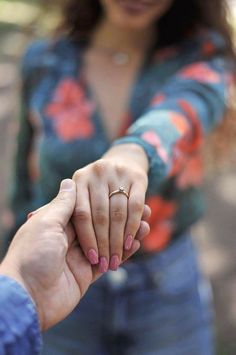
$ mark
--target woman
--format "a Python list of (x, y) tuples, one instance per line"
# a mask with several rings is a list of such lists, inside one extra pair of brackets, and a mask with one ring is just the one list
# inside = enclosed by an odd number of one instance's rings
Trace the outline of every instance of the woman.
[[(199, 188), (202, 178), (200, 151), (206, 136), (222, 121), (233, 71), (233, 53), (229, 29), (226, 20), (225, 1), (179, 0), (106, 0), (94, 1), (70, 0), (63, 11), (64, 21), (62, 27), (64, 34), (53, 40), (37, 42), (29, 48), (23, 62), (23, 107), (12, 206), (17, 222), (21, 223), (26, 213), (53, 198), (60, 179), (73, 175), (77, 185), (77, 199), (84, 203), (76, 208), (73, 222), (83, 251), (92, 264), (99, 264), (100, 272), (117, 269), (123, 257), (123, 251), (131, 248), (140, 221), (145, 199), (152, 209), (151, 232), (143, 243), (141, 253), (115, 273), (108, 273), (96, 283), (71, 317), (47, 334), (44, 354), (108, 354), (209, 355), (214, 353), (211, 328), (210, 293), (206, 283), (199, 271), (190, 237), (190, 226), (202, 216), (203, 205)], [(31, 155), (33, 144), (38, 155), (38, 168), (34, 168), (36, 159)]]

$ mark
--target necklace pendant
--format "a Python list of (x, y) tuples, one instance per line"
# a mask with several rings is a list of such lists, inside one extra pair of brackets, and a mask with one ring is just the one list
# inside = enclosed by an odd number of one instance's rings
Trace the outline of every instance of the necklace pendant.
[(122, 52), (117, 52), (113, 54), (112, 59), (113, 63), (119, 66), (121, 66), (129, 64), (130, 60), (130, 57), (128, 53)]

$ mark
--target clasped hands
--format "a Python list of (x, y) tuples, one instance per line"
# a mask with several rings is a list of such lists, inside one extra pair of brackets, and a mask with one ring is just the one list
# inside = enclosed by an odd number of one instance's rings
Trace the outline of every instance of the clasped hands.
[[(67, 179), (62, 182), (58, 196), (51, 202), (31, 214), (31, 218), (20, 228), (13, 240), (5, 258), (0, 266), (0, 273), (14, 279), (26, 289), (36, 306), (42, 331), (47, 329), (66, 317), (78, 303), (90, 285), (109, 267), (113, 270), (117, 269), (120, 263), (128, 258), (139, 249), (141, 239), (150, 232), (147, 220), (150, 215), (150, 208), (144, 204), (147, 181), (146, 173), (143, 173), (134, 159), (125, 160), (121, 163), (112, 157), (109, 152), (107, 157), (77, 171), (74, 175), (73, 180)], [(119, 186), (123, 186), (128, 193), (128, 197), (123, 193), (116, 193), (109, 197)]]

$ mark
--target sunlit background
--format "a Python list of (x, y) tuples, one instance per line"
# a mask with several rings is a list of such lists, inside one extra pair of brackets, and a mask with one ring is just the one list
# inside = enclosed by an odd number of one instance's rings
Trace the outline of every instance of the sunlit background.
[[(208, 210), (204, 221), (197, 226), (194, 231), (196, 242), (199, 248), (202, 268), (212, 281), (216, 311), (216, 326), (218, 355), (236, 355), (236, 168), (234, 163), (208, 177), (204, 187), (208, 204)], [(40, 8), (38, 0), (0, 0), (0, 153), (0, 215), (4, 218), (4, 223), (8, 223), (8, 216), (4, 212), (6, 204), (7, 194), (10, 178), (12, 159), (16, 139), (19, 84), (18, 68), (21, 56), (28, 43), (36, 37), (46, 36), (55, 26), (59, 17), (58, 11), (47, 8)], [(229, 1), (232, 16), (231, 21), (236, 24), (236, 0)], [(1, 219), (0, 224), (1, 235), (3, 233), (3, 222)]]

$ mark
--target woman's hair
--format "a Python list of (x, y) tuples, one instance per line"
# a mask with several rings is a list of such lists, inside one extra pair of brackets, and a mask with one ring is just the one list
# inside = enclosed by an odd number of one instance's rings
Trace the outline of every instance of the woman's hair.
[[(208, 28), (215, 30), (221, 34), (225, 40), (227, 47), (225, 55), (232, 58), (236, 62), (236, 57), (233, 42), (233, 31), (228, 19), (228, 0), (173, 0), (171, 7), (157, 22), (158, 39), (157, 46), (162, 47), (179, 43), (187, 36), (200, 27)], [(88, 40), (91, 34), (102, 16), (102, 8), (99, 0), (63, 0), (62, 22), (59, 28), (59, 33), (66, 32), (69, 37), (75, 40)], [(217, 130), (213, 133), (212, 138), (208, 139), (207, 147), (205, 151), (205, 156), (211, 157), (218, 163), (220, 156), (224, 157), (232, 148), (232, 143), (236, 143), (236, 125), (235, 110), (229, 109), (225, 119)]]
[[(228, 22), (227, 9), (227, 0), (174, 0), (169, 10), (157, 21), (158, 37), (158, 46), (165, 46), (178, 43), (198, 27), (202, 26), (214, 29), (222, 34), (228, 46), (228, 53), (234, 56), (231, 27)], [(99, 21), (102, 15), (102, 7), (99, 0), (63, 0), (63, 20), (60, 29), (66, 31), (69, 36), (76, 40), (87, 40)]]

